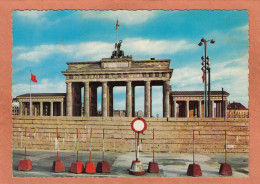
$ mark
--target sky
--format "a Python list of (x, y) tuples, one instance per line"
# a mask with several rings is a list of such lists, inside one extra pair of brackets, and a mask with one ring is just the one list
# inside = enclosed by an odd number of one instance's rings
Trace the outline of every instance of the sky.
[[(210, 57), (211, 79), (211, 90), (222, 90), (222, 88), (230, 94), (227, 100), (239, 102), (248, 108), (248, 44), (248, 14), (247, 10), (237, 11), (222, 11), (218, 10), (208, 11), (204, 10), (168, 11), (157, 10), (149, 11), (142, 10), (136, 11), (119, 10), (115, 11), (77, 11), (67, 10), (65, 11), (12, 11), (12, 18), (13, 50), (12, 65), (13, 69), (12, 74), (13, 79), (12, 90), (13, 97), (30, 92), (30, 71), (37, 77), (38, 83), (32, 83), (32, 93), (66, 93), (65, 77), (61, 72), (67, 69), (67, 62), (96, 61), (110, 57), (116, 41), (116, 21), (118, 20), (120, 26), (117, 31), (118, 39), (123, 41), (121, 49), (124, 50), (125, 55), (132, 55), (134, 60), (149, 59), (171, 59), (170, 67), (174, 70), (170, 83), (173, 91), (190, 90), (204, 91), (204, 86), (202, 82), (201, 59), (204, 54), (204, 47), (199, 47), (198, 44), (203, 36), (206, 40), (215, 39), (215, 44), (208, 43), (207, 50)], [(152, 87), (152, 116), (162, 116), (162, 87)], [(125, 87), (114, 87), (114, 110), (125, 109)], [(136, 87), (135, 110), (144, 110), (144, 87)], [(98, 109), (101, 109), (101, 88), (98, 88)]]

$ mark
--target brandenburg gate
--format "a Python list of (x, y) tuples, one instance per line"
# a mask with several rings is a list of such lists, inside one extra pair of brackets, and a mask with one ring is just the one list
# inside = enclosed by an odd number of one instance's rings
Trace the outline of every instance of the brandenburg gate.
[[(66, 77), (66, 84), (67, 88), (66, 99), (66, 116), (80, 116), (82, 106), (81, 102), (83, 97), (81, 95), (81, 89), (84, 88), (84, 116), (88, 117), (93, 116), (97, 116), (97, 88), (102, 85), (102, 96), (101, 109), (103, 117), (113, 117), (113, 88), (116, 86), (126, 86), (126, 117), (133, 117), (135, 113), (135, 86), (144, 86), (144, 92), (145, 96), (144, 105), (144, 117), (151, 117), (152, 103), (152, 86), (163, 86), (163, 117), (170, 117), (170, 111), (170, 80), (173, 70), (169, 68), (170, 64), (170, 59), (165, 59), (159, 60), (152, 58), (149, 60), (133, 60), (131, 56), (125, 56), (119, 45), (117, 51), (113, 51), (111, 58), (104, 58), (97, 62), (71, 62), (67, 63), (68, 69), (62, 72)], [(121, 45), (121, 42), (117, 43)]]

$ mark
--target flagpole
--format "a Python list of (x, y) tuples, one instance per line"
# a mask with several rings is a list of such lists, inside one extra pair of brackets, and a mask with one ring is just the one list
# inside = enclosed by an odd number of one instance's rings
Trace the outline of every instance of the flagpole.
[[(118, 18), (117, 18), (116, 31), (116, 45), (118, 42), (118, 26), (117, 28), (118, 24)], [(118, 59), (118, 48), (116, 52), (117, 54), (117, 56), (116, 56)]]
[(116, 28), (116, 44), (118, 41), (118, 30)]
[[(116, 30), (116, 44), (118, 41), (118, 27)], [(117, 18), (117, 25), (118, 23), (118, 16)]]
[[(32, 113), (32, 109), (31, 104), (32, 106), (31, 101), (31, 75), (30, 77), (30, 112), (29, 113), (31, 117)], [(32, 74), (31, 71), (30, 69), (30, 74)]]

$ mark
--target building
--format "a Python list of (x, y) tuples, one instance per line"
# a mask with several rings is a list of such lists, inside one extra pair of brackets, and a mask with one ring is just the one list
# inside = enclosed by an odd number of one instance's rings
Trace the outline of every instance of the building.
[(17, 98), (13, 98), (12, 101), (12, 115), (19, 115), (19, 100)]
[[(172, 91), (171, 94), (171, 113), (172, 117), (204, 117), (204, 91)], [(229, 95), (230, 94), (224, 91), (222, 95), (222, 91), (211, 91), (211, 99), (210, 104), (212, 108), (213, 106), (211, 113), (211, 117), (227, 117), (226, 112), (227, 114), (227, 99)]]
[[(66, 101), (66, 93), (32, 93), (31, 95), (29, 93), (17, 96), (18, 101), (19, 99), (20, 112), (19, 114), (23, 116), (31, 115), (36, 116), (62, 116), (66, 114), (66, 107), (65, 109)], [(31, 112), (30, 109), (30, 95), (31, 97), (31, 104), (32, 102), (31, 108)]]
[[(152, 96), (151, 94), (153, 86), (162, 86), (163, 90), (162, 108), (163, 112), (163, 117), (204, 117), (204, 99), (202, 91), (171, 91), (170, 80), (172, 76), (173, 69), (170, 68), (170, 59), (158, 59), (152, 58), (148, 60), (133, 60), (132, 56), (124, 56), (124, 52), (120, 50), (121, 42), (116, 44), (117, 50), (113, 51), (111, 58), (104, 58), (99, 61), (91, 62), (67, 62), (68, 70), (61, 72), (66, 78), (66, 93), (45, 93), (31, 94), (31, 102), (30, 99), (30, 94), (26, 94), (17, 96), (20, 104), (20, 115), (49, 116), (83, 116), (88, 117), (93, 116), (114, 117), (113, 100), (113, 88), (117, 86), (126, 86), (126, 102), (125, 117), (136, 117), (135, 104), (135, 86), (144, 86), (144, 117), (152, 117)], [(213, 91), (211, 97), (211, 103), (216, 105), (216, 113), (215, 117), (225, 116), (221, 112), (221, 103), (225, 110), (228, 94), (226, 91), (222, 97), (221, 91)], [(97, 105), (97, 88), (102, 86), (102, 93), (101, 112), (98, 112)]]
[(247, 108), (245, 106), (238, 102), (231, 102), (233, 103), (228, 103), (227, 110), (227, 117), (230, 118), (248, 118), (249, 116), (249, 112)]
[(125, 117), (126, 115), (126, 111), (124, 110), (113, 110), (113, 117)]

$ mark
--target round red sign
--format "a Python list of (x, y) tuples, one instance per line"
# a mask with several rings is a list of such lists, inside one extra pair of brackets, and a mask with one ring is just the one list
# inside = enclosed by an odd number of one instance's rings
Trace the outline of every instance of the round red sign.
[(147, 127), (147, 125), (144, 119), (142, 118), (135, 118), (131, 123), (131, 127), (133, 131), (137, 133), (141, 133), (145, 131)]

